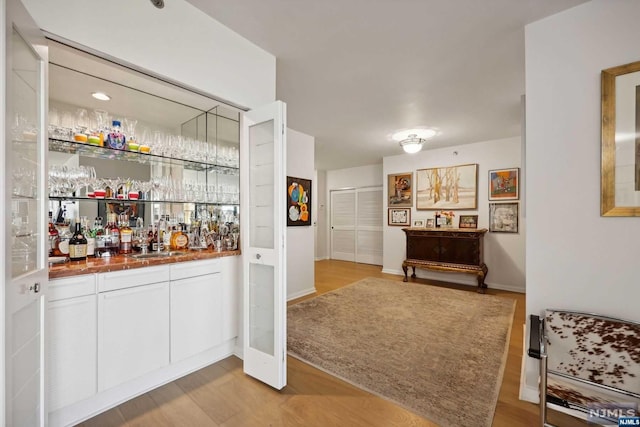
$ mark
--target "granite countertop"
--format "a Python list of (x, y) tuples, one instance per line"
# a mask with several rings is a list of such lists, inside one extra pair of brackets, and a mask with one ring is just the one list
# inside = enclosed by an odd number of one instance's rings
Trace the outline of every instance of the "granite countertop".
[(209, 250), (203, 250), (201, 251), (188, 251), (183, 254), (155, 258), (141, 259), (132, 258), (124, 255), (120, 255), (102, 258), (89, 258), (84, 261), (69, 261), (62, 264), (51, 264), (49, 267), (49, 278), (51, 279), (68, 277), (87, 274), (117, 271), (182, 262), (240, 255), (240, 250), (216, 252)]

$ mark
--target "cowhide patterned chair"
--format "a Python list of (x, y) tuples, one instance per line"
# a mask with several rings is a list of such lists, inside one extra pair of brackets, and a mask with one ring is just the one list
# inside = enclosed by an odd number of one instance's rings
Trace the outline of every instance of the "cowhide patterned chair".
[[(529, 356), (540, 359), (540, 392), (541, 426), (551, 426), (547, 421), (547, 404), (553, 404), (589, 415), (594, 406), (606, 407), (610, 404), (626, 403), (640, 405), (640, 324), (613, 318), (590, 314), (559, 310), (545, 310), (543, 317), (532, 315), (530, 319), (530, 341)], [(618, 423), (616, 419), (611, 415), (600, 420), (602, 424)]]

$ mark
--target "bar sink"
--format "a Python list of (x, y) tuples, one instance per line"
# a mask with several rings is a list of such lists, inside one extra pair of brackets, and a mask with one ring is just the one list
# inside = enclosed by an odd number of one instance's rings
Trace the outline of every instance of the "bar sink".
[(167, 252), (151, 252), (147, 253), (131, 254), (125, 256), (136, 259), (146, 259), (163, 258), (173, 256), (183, 255), (187, 252), (177, 251), (171, 251)]

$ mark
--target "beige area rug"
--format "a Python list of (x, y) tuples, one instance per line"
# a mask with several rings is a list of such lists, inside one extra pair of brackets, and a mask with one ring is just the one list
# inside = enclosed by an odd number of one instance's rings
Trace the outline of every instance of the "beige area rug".
[(442, 426), (491, 426), (503, 374), (516, 301), (505, 298), (437, 287), (375, 278), (367, 278), (346, 287), (288, 307), (288, 348), (289, 354), (357, 386), (396, 403)]

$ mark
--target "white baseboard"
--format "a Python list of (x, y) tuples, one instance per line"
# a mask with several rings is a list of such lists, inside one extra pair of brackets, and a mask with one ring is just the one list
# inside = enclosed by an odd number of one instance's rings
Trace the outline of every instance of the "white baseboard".
[(330, 258), (326, 256), (324, 257), (316, 257), (315, 260), (316, 261), (328, 260)]
[[(477, 286), (477, 282), (474, 278), (468, 279), (469, 275), (464, 273), (458, 273), (461, 277), (454, 276), (450, 273), (431, 273), (427, 270), (422, 270), (421, 274), (417, 277), (425, 279), (430, 279), (449, 282), (459, 284), (473, 286)], [(524, 293), (527, 291), (519, 286), (500, 284), (498, 283), (486, 282), (488, 288), (520, 293)], [(383, 268), (382, 272), (388, 274), (399, 275), (404, 276), (404, 272), (401, 270)]]
[(295, 293), (287, 296), (287, 301), (291, 301), (291, 300), (299, 298), (316, 292), (315, 286), (311, 288), (308, 288), (304, 290)]

